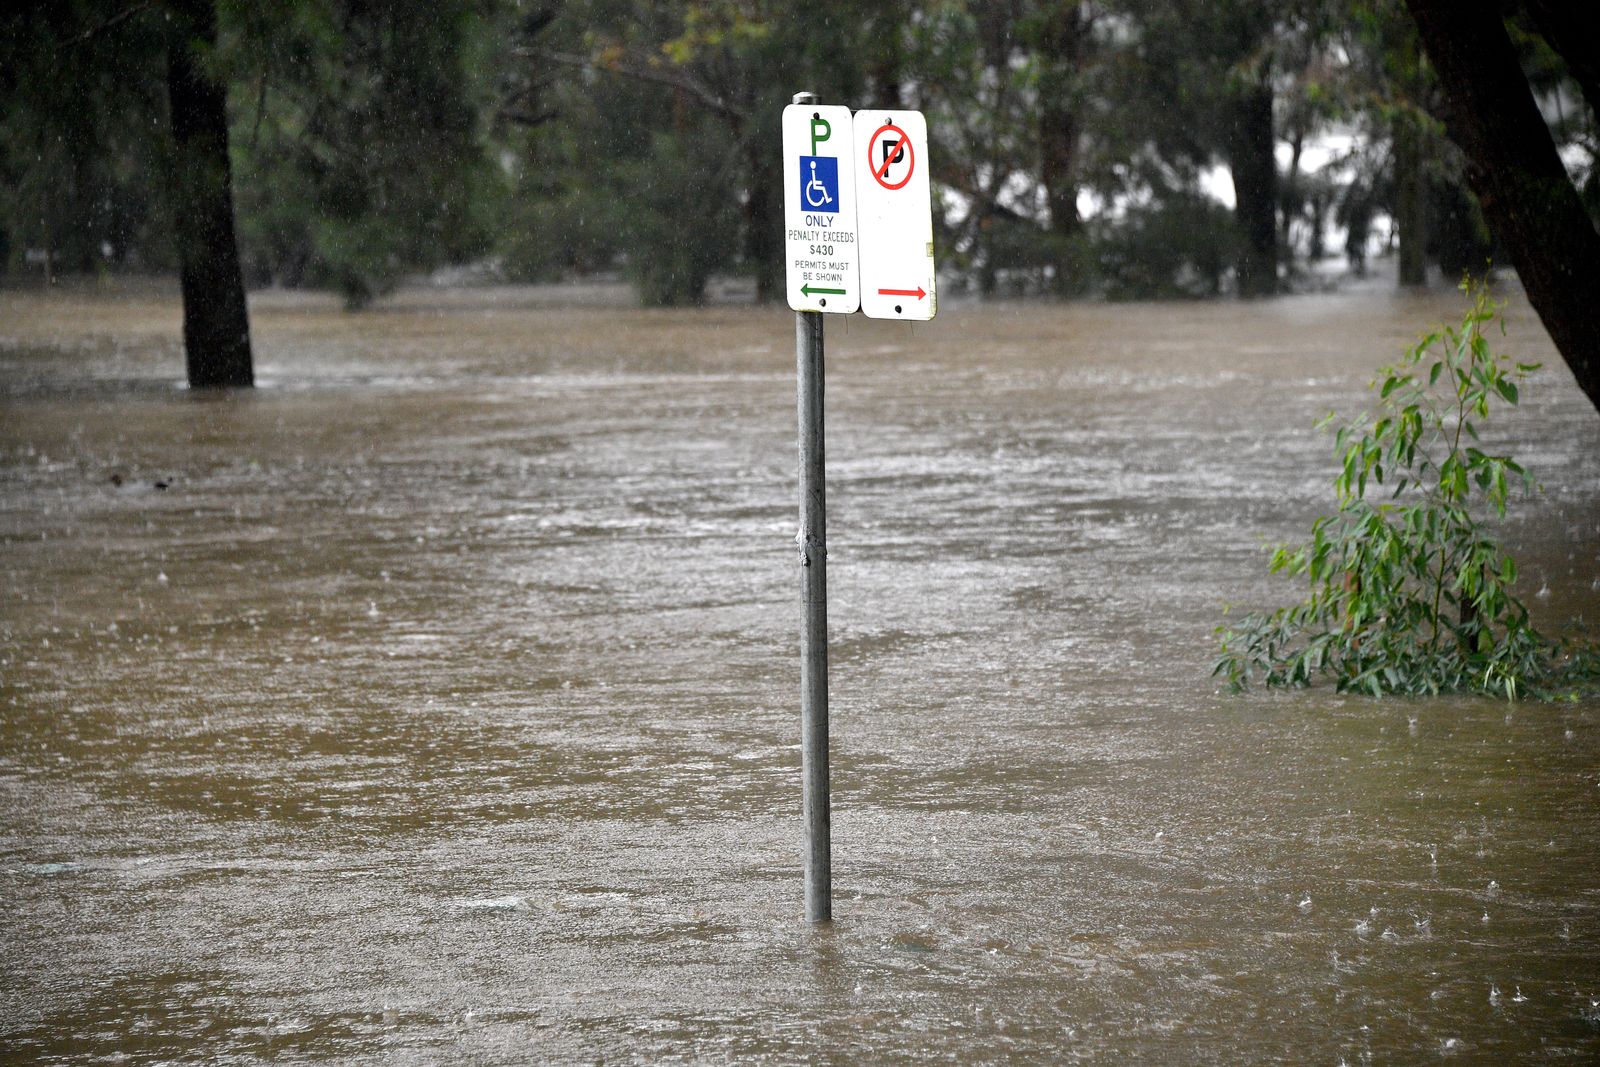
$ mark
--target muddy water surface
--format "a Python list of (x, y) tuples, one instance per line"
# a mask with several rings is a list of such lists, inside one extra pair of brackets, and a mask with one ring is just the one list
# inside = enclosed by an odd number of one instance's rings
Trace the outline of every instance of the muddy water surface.
[[(780, 310), (648, 312), (531, 290), (409, 293), (356, 317), (317, 300), (267, 294), (252, 304), (261, 388), (239, 396), (183, 391), (176, 302), (164, 293), (0, 295), (0, 1052), (6, 1062), (1248, 1062), (1591, 1061), (1600, 1055), (1600, 705), (1346, 699), (1330, 693), (1219, 695), (1206, 675), (1222, 603), (1281, 603), (1292, 591), (1264, 574), (1263, 542), (1296, 537), (1327, 504), (1329, 444), (1307, 428), (1332, 406), (1353, 411), (1372, 372), (1430, 323), (1459, 315), (1459, 296), (1360, 293), (1241, 305), (947, 308), (928, 326), (828, 321), (836, 924), (818, 931), (801, 921), (792, 316)], [(1533, 321), (1518, 313), (1508, 345), (1545, 363), (1503, 436), (1545, 483), (1505, 534), (1524, 556), (1524, 594), (1545, 621), (1600, 616), (1600, 424)]]

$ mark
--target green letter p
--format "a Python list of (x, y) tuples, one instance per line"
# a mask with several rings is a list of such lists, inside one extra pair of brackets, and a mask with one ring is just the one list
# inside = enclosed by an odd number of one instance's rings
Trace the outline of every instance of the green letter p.
[[(816, 155), (816, 148), (819, 143), (831, 138), (831, 124), (819, 117), (813, 117), (810, 123), (811, 137), (811, 155)], [(819, 128), (822, 132), (819, 137), (818, 132)]]

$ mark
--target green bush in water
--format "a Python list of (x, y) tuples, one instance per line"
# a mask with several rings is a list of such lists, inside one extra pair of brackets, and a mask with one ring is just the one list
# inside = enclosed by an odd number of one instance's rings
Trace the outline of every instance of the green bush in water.
[(1600, 651), (1592, 641), (1553, 641), (1532, 626), (1525, 604), (1513, 593), (1516, 563), (1489, 535), (1486, 516), (1503, 519), (1513, 487), (1533, 488), (1532, 476), (1509, 457), (1480, 450), (1478, 432), (1492, 405), (1518, 403), (1518, 381), (1538, 365), (1514, 363), (1493, 353), (1483, 330), (1492, 323), (1505, 326), (1485, 287), (1463, 285), (1473, 302), (1460, 327), (1433, 332), (1377, 376), (1378, 410), (1338, 429), (1334, 440), (1344, 463), (1334, 483), (1339, 509), (1316, 520), (1306, 544), (1275, 548), (1269, 569), (1308, 579), (1312, 592), (1302, 603), (1218, 627), (1222, 652), (1212, 671), (1237, 691), (1257, 679), (1270, 686), (1300, 687), (1328, 674), (1341, 691), (1419, 694), (1464, 690), (1518, 697), (1568, 694), (1600, 684)]

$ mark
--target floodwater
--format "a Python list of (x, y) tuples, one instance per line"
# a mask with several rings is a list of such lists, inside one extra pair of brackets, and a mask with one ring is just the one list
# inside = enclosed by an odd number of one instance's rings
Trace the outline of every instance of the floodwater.
[[(793, 322), (786, 310), (643, 311), (542, 290), (412, 291), (357, 316), (318, 299), (266, 293), (252, 303), (261, 387), (245, 395), (193, 395), (182, 389), (176, 301), (166, 292), (0, 294), (0, 1057), (9, 1063), (190, 1062), (1234, 1063), (1594, 1062), (1600, 1055), (1600, 704), (1343, 698), (1331, 692), (1220, 694), (1207, 674), (1222, 605), (1272, 606), (1295, 591), (1265, 572), (1264, 542), (1297, 537), (1328, 504), (1332, 454), (1314, 419), (1362, 404), (1370, 375), (1431, 323), (1460, 317), (1459, 293), (1407, 297), (1379, 289), (1253, 304), (948, 307), (928, 326), (828, 319), (835, 924), (802, 921)], [(1508, 349), (1545, 362), (1502, 434), (1545, 484), (1504, 533), (1523, 555), (1524, 594), (1545, 624), (1600, 615), (1600, 424), (1526, 310), (1514, 311)]]

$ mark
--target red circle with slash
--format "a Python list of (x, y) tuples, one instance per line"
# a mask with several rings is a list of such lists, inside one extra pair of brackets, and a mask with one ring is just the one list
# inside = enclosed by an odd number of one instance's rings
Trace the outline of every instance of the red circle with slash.
[[(914, 151), (911, 140), (904, 130), (890, 122), (879, 128), (869, 140), (868, 153), (869, 166), (872, 171), (874, 179), (884, 188), (893, 191), (904, 187), (909, 181), (914, 171), (915, 163)], [(872, 162), (880, 137), (891, 131), (900, 134), (900, 142), (895, 151), (887, 155), (881, 166), (873, 165)], [(892, 183), (884, 179), (891, 164), (899, 159), (904, 153), (908, 165), (905, 175), (897, 182)]]

